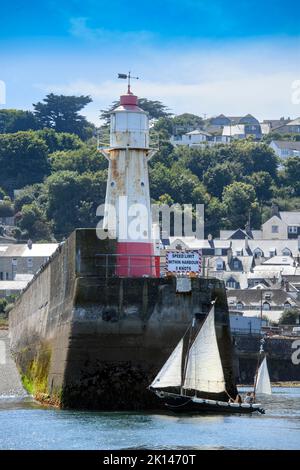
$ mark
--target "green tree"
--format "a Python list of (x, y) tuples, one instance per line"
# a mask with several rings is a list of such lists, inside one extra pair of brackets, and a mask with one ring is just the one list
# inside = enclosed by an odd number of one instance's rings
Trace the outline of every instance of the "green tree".
[(41, 209), (36, 202), (31, 203), (23, 205), (18, 222), (18, 227), (30, 237), (33, 241), (42, 240), (51, 240), (51, 229), (50, 225), (47, 221), (45, 215)]
[(104, 204), (106, 188), (106, 178), (107, 176), (105, 171), (100, 171), (92, 173), (86, 173), (79, 175), (78, 173), (70, 171), (63, 171), (52, 174), (45, 182), (47, 189), (47, 214), (48, 220), (53, 220), (54, 234), (60, 239), (69, 235), (74, 229), (83, 225), (86, 227), (95, 227), (98, 222), (96, 215), (96, 210), (99, 204)]
[(0, 187), (0, 200), (4, 198), (6, 196), (6, 192)]
[(166, 140), (170, 138), (173, 132), (173, 119), (170, 117), (160, 117), (154, 124), (152, 128), (150, 130), (150, 137), (152, 133), (156, 136), (157, 136), (157, 139), (166, 139)]
[(225, 211), (224, 206), (218, 198), (212, 197), (209, 201), (205, 206), (205, 211), (204, 215), (205, 219), (205, 235), (211, 234), (216, 237), (219, 233), (220, 228), (223, 228), (225, 216)]
[(224, 187), (229, 185), (233, 179), (233, 171), (229, 163), (222, 163), (209, 168), (203, 175), (203, 182), (207, 189), (209, 193), (216, 197), (220, 198), (222, 195)]
[(62, 171), (66, 170), (75, 171), (79, 173), (83, 173), (88, 171), (93, 172), (106, 169), (108, 165), (107, 161), (103, 155), (94, 147), (90, 147), (86, 145), (77, 150), (62, 151), (53, 153), (50, 157), (50, 160), (52, 172)]
[(74, 96), (56, 95), (52, 93), (44, 98), (43, 102), (39, 102), (33, 105), (36, 118), (42, 127), (51, 128), (58, 132), (64, 132), (78, 135), (81, 139), (85, 140), (93, 135), (94, 128), (93, 124), (89, 123), (85, 117), (78, 113), (88, 104), (93, 100), (88, 96)]
[(57, 151), (72, 150), (76, 150), (83, 146), (83, 142), (81, 140), (77, 135), (63, 132), (57, 132), (53, 129), (49, 129), (45, 128), (36, 132), (37, 137), (42, 139), (46, 144), (48, 148), (49, 154)]
[(296, 308), (290, 308), (283, 312), (280, 318), (278, 323), (281, 324), (293, 325), (297, 323), (297, 321), (300, 317), (300, 311)]
[(44, 205), (41, 201), (41, 197), (43, 194), (45, 199), (46, 197), (44, 189), (46, 189), (45, 188), (43, 184), (33, 184), (35, 185), (26, 186), (19, 191), (18, 192), (14, 201), (14, 207), (15, 213), (17, 213), (23, 209), (21, 208), (25, 205), (32, 204), (33, 202), (37, 202), (39, 206)]
[(12, 217), (14, 214), (14, 210), (13, 205), (10, 200), (9, 198), (8, 200), (6, 200), (0, 201), (0, 217), (4, 217), (2, 218), (8, 217)]
[(249, 218), (249, 213), (253, 222), (258, 215), (258, 205), (256, 199), (255, 189), (252, 185), (240, 182), (233, 182), (233, 183), (224, 188), (222, 200), (226, 216), (226, 224), (228, 228), (244, 227)]
[(291, 195), (296, 196), (300, 196), (300, 159), (297, 157), (291, 157), (284, 161), (284, 174), (285, 184), (291, 187), (292, 191)]
[(33, 131), (27, 132), (20, 132), (12, 134), (4, 134), (0, 135), (0, 166), (1, 170), (0, 177), (0, 185), (8, 192), (12, 193), (13, 190), (21, 188), (27, 185), (42, 181), (44, 177), (48, 174), (50, 169), (48, 161), (48, 151), (47, 147), (43, 141), (37, 137)]
[(272, 178), (269, 173), (264, 171), (259, 171), (261, 172), (254, 173), (249, 177), (245, 180), (254, 187), (258, 201), (262, 203), (269, 201), (273, 195), (273, 186), (274, 182)]
[(167, 167), (171, 167), (173, 163), (174, 163), (178, 160), (177, 155), (173, 146), (170, 142), (165, 141), (161, 144), (159, 149), (155, 155), (154, 155), (150, 161), (151, 168), (152, 167), (154, 167), (157, 163), (161, 163), (167, 166)]
[(35, 116), (31, 111), (27, 111), (12, 109), (0, 109), (0, 133), (13, 133), (21, 131), (36, 130), (40, 128), (39, 123)]

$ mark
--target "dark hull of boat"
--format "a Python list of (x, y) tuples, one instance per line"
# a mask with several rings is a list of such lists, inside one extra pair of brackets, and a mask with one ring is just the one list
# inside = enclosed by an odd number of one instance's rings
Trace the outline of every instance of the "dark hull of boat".
[(205, 413), (203, 414), (209, 413), (218, 414), (223, 413), (230, 414), (234, 413), (241, 414), (250, 414), (254, 412), (259, 412), (264, 414), (264, 410), (257, 404), (250, 405), (221, 402), (216, 401), (212, 400), (203, 400), (191, 397), (179, 395), (171, 394), (170, 395), (166, 394), (165, 396), (160, 398), (164, 401), (166, 407), (170, 410), (176, 413), (194, 413), (198, 414)]

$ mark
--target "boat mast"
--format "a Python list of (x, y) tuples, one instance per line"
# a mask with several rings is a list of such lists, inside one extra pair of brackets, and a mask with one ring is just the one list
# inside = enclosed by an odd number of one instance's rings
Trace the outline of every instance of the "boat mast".
[(260, 292), (261, 296), (260, 294), (260, 348), (259, 348), (257, 364), (254, 383), (254, 388), (253, 392), (254, 396), (254, 401), (256, 396), (256, 391), (258, 376), (259, 367), (261, 362), (261, 356), (264, 351), (264, 350), (263, 346), (265, 341), (263, 337), (262, 336), (262, 310), (263, 312), (262, 305), (262, 297), (263, 293), (261, 288)]
[(189, 353), (191, 345), (192, 339), (192, 332), (195, 325), (195, 318), (194, 316), (192, 323), (189, 328), (189, 336), (188, 345), (184, 360), (184, 365), (181, 383), (180, 392), (181, 395), (184, 395), (184, 391), (183, 384), (184, 384), (187, 367)]

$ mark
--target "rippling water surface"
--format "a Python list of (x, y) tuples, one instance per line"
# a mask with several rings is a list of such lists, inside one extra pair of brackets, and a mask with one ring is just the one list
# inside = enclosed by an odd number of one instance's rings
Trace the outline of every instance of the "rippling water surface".
[(141, 448), (158, 449), (300, 449), (300, 388), (275, 388), (273, 396), (262, 401), (266, 410), (266, 415), (222, 415), (200, 416), (190, 415), (178, 416), (170, 414), (134, 413), (116, 413), (67, 411), (44, 408), (27, 398), (0, 397), (0, 449), (137, 449)]

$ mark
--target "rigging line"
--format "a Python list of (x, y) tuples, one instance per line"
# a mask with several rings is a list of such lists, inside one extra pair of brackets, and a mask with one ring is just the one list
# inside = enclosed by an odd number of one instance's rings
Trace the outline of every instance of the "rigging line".
[(231, 397), (231, 395), (227, 392), (226, 387), (224, 390), (227, 395), (230, 399), (234, 401), (233, 397)]
[[(195, 320), (194, 318), (191, 324), (190, 324), (188, 329), (186, 332), (186, 334), (189, 330), (189, 336), (188, 345), (185, 357), (183, 372), (181, 382), (181, 388), (180, 386), (181, 394), (183, 394), (184, 387), (183, 389), (185, 378), (187, 368), (188, 358), (190, 347), (192, 332), (192, 330), (194, 326), (194, 320)], [(182, 349), (182, 355), (183, 353), (183, 347)], [(185, 335), (184, 336), (182, 339), (184, 339)]]

